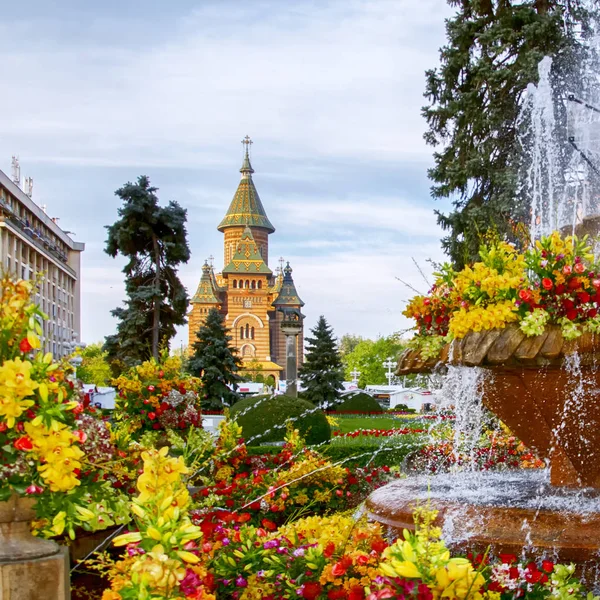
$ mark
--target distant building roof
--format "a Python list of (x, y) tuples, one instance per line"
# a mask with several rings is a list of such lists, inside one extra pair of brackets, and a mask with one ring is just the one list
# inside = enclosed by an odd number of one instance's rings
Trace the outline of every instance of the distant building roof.
[(196, 292), (191, 301), (192, 303), (207, 304), (219, 304), (220, 300), (218, 297), (218, 290), (212, 269), (206, 260), (202, 268), (202, 275)]
[(300, 307), (304, 306), (304, 302), (298, 296), (292, 276), (292, 269), (288, 261), (288, 263), (283, 272), (283, 278), (280, 292), (273, 303), (273, 306), (293, 306)]

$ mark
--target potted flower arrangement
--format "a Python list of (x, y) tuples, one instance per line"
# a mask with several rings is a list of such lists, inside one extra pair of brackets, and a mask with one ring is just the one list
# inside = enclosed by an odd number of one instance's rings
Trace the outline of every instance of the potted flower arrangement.
[(152, 359), (134, 367), (113, 381), (118, 391), (118, 397), (114, 413), (115, 420), (120, 427), (126, 429), (129, 435), (136, 439), (146, 432), (173, 430), (185, 430), (191, 427), (201, 427), (200, 403), (197, 392), (199, 381), (195, 378), (182, 375), (181, 359), (164, 353), (160, 361)]
[[(600, 333), (600, 272), (586, 238), (563, 237), (555, 231), (521, 252), (507, 242), (497, 242), (481, 249), (481, 260), (456, 273), (448, 266), (438, 275), (430, 295), (412, 298), (403, 314), (416, 320), (417, 332), (406, 352), (399, 359), (398, 374), (404, 374), (432, 368), (439, 361), (456, 365), (481, 366), (493, 373), (493, 382), (489, 377), (482, 382), (483, 402), (530, 448), (542, 459), (550, 461), (553, 484), (600, 487), (600, 408), (596, 402), (587, 401), (600, 381), (595, 359), (600, 348), (596, 334)], [(575, 415), (570, 412), (568, 402), (578, 384), (581, 401)], [(577, 383), (573, 378), (575, 372), (581, 375)]]

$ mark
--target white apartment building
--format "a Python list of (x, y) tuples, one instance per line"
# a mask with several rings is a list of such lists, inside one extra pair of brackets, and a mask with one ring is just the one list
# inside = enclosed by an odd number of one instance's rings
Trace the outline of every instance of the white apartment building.
[(25, 179), (25, 191), (20, 188), (20, 171), (17, 160), (13, 157), (12, 179), (0, 170), (0, 271), (11, 272), (26, 280), (35, 280), (37, 276), (42, 276), (36, 299), (41, 308), (49, 317), (43, 326), (43, 346), (45, 351), (51, 351), (56, 358), (69, 354), (73, 348), (73, 342), (80, 340), (80, 295), (81, 287), (80, 272), (81, 266), (80, 257), (85, 245), (72, 239), (31, 198), (33, 184), (31, 179)]

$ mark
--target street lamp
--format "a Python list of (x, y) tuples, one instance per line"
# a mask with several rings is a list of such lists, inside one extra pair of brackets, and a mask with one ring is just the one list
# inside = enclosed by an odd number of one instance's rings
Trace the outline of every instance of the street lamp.
[(286, 339), (286, 395), (292, 397), (297, 397), (297, 337), (302, 330), (304, 316), (299, 309), (291, 308), (278, 309), (284, 314), (281, 323), (281, 330)]
[(70, 354), (73, 354), (68, 361), (74, 369), (74, 376), (75, 383), (77, 380), (77, 368), (81, 366), (83, 359), (79, 354), (74, 354), (78, 349), (82, 349), (86, 347), (86, 344), (78, 342), (74, 335), (72, 342), (65, 344)]
[(388, 357), (387, 360), (382, 363), (385, 369), (386, 367), (387, 371), (387, 372), (386, 376), (388, 380), (388, 385), (391, 386), (392, 384), (392, 380), (394, 376), (392, 369), (396, 367), (396, 362), (390, 357)]

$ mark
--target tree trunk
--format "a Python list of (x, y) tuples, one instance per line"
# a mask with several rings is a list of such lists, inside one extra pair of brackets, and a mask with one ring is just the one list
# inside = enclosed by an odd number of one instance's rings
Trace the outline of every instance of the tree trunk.
[(540, 14), (545, 14), (548, 12), (549, 8), (549, 0), (535, 0), (535, 8), (539, 15)]
[(153, 234), (153, 245), (155, 260), (155, 297), (153, 309), (152, 342), (152, 354), (155, 360), (159, 360), (160, 308), (161, 303), (160, 292), (161, 294), (160, 281), (161, 272), (160, 263), (160, 250), (157, 237)]

